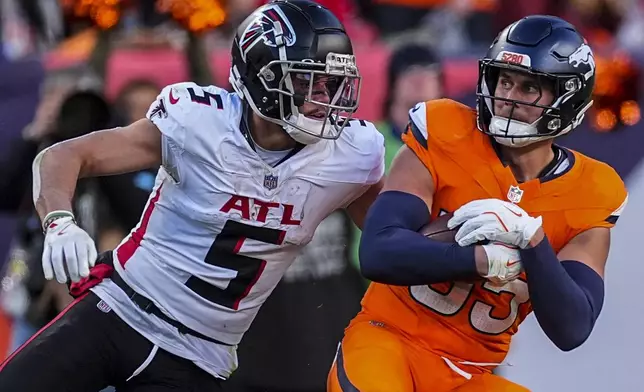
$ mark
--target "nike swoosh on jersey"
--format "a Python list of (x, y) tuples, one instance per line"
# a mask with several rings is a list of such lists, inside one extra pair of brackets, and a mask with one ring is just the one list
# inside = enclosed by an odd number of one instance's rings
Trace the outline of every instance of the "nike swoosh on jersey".
[(180, 98), (175, 98), (173, 95), (173, 90), (170, 90), (169, 95), (169, 99), (170, 103), (174, 105), (175, 104), (179, 101)]

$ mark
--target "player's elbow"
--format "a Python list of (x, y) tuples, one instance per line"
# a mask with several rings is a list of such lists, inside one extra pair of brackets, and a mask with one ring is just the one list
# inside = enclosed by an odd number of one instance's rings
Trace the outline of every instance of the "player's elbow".
[(381, 264), (381, 260), (376, 257), (377, 253), (373, 251), (375, 250), (369, 245), (365, 245), (364, 236), (363, 237), (359, 249), (359, 261), (360, 271), (363, 276), (367, 279), (374, 281), (379, 281), (379, 279), (383, 274), (383, 269)]
[(389, 276), (388, 271), (380, 265), (371, 261), (365, 261), (360, 255), (360, 271), (362, 276), (366, 279), (373, 282), (389, 284), (388, 278)]
[(363, 277), (368, 280), (374, 282), (383, 283), (386, 278), (386, 273), (381, 269), (367, 262), (366, 264), (361, 258), (360, 263), (360, 272)]
[(555, 339), (551, 339), (556, 346), (562, 351), (567, 352), (571, 351), (579, 347), (587, 340), (590, 335), (589, 333), (581, 333), (574, 333), (566, 334), (569, 336), (562, 336)]
[(390, 275), (390, 269), (392, 264), (389, 262), (388, 251), (388, 243), (386, 233), (376, 232), (378, 233), (372, 233), (365, 231), (362, 236), (359, 251), (359, 262), (361, 274), (367, 279), (376, 282), (380, 282), (384, 283)]
[(550, 339), (555, 345), (558, 348), (562, 351), (567, 352), (571, 351), (581, 346), (589, 337), (593, 328), (593, 322), (583, 325), (579, 324), (568, 327), (561, 327), (554, 330), (547, 334)]

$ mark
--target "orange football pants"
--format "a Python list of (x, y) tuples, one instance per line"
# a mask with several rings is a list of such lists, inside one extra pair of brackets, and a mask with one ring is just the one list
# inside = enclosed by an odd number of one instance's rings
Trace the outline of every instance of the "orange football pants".
[[(420, 347), (400, 334), (381, 323), (365, 321), (354, 321), (346, 331), (327, 379), (327, 392), (420, 392), (431, 391), (440, 392), (444, 391), (473, 392), (487, 391), (500, 392), (524, 392), (529, 390), (504, 378), (487, 372), (467, 373), (462, 366), (453, 363), (440, 356)], [(468, 367), (468, 372), (473, 368)]]

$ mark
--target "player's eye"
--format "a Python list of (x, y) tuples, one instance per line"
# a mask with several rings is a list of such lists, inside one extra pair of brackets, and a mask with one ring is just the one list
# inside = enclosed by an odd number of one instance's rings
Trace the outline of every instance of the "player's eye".
[(324, 83), (327, 89), (334, 94), (336, 93), (341, 84), (341, 78), (337, 77), (328, 77), (324, 79)]
[(524, 92), (530, 94), (538, 94), (540, 91), (540, 89), (538, 85), (534, 84), (525, 84), (524, 87)]
[(503, 89), (510, 90), (512, 87), (512, 82), (505, 78), (501, 78), (499, 81), (500, 84)]
[(302, 92), (308, 90), (310, 82), (307, 79), (305, 75), (297, 74), (296, 75), (293, 79), (292, 77), (293, 85), (294, 89), (299, 92)]
[(310, 81), (311, 77), (311, 74), (309, 73), (294, 73), (294, 75), (295, 79), (306, 82)]

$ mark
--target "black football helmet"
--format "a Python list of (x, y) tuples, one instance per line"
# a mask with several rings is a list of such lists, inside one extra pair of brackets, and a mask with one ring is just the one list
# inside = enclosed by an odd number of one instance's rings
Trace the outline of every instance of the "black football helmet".
[[(478, 126), (481, 131), (494, 137), (497, 142), (512, 147), (524, 146), (537, 141), (555, 137), (569, 132), (580, 124), (586, 111), (593, 105), (592, 97), (595, 81), (595, 63), (592, 50), (574, 26), (562, 19), (553, 16), (533, 15), (524, 18), (510, 25), (500, 33), (490, 47), (486, 55), (479, 63), (479, 76), (477, 94)], [(553, 90), (554, 98), (552, 103), (548, 105), (537, 104), (542, 94), (541, 89), (538, 99), (533, 102), (524, 102), (498, 97), (494, 94), (501, 69), (524, 72), (535, 76), (538, 81), (539, 87), (547, 85)], [(513, 119), (512, 114), (517, 104), (543, 108), (543, 115), (531, 124)], [(494, 100), (501, 100), (514, 103), (508, 119), (494, 114)]]
[[(351, 42), (342, 24), (331, 11), (313, 2), (305, 0), (275, 0), (257, 9), (239, 26), (232, 47), (232, 64), (230, 74), (231, 85), (257, 115), (264, 119), (281, 125), (297, 141), (304, 144), (311, 144), (323, 139), (337, 139), (350, 118), (357, 109), (361, 79), (356, 64)], [(325, 115), (320, 115), (316, 118), (305, 117), (298, 109), (306, 102), (311, 102), (324, 109)], [(329, 99), (326, 103), (315, 99), (314, 85), (325, 85)]]

